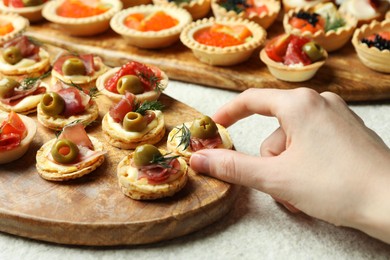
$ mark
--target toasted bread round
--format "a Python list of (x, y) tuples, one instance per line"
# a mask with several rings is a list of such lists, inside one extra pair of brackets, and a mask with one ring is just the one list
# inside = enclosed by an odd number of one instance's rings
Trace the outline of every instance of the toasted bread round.
[[(182, 135), (181, 130), (182, 125), (178, 125), (169, 132), (167, 140), (167, 150), (176, 154), (180, 155), (188, 162), (193, 152), (190, 146), (188, 146), (185, 150), (184, 148), (184, 144), (180, 144)], [(216, 124), (218, 128), (218, 131), (220, 135), (223, 143), (216, 147), (217, 148), (233, 149), (233, 142), (226, 128), (219, 124)], [(189, 128), (190, 128), (192, 124), (192, 122), (186, 122), (183, 124)]]
[(102, 128), (105, 137), (109, 144), (121, 149), (134, 149), (138, 146), (144, 144), (156, 144), (164, 137), (165, 133), (165, 126), (164, 119), (163, 115), (161, 111), (154, 111), (156, 118), (148, 125), (146, 129), (141, 132), (129, 132), (123, 129), (121, 124), (114, 122), (112, 118), (108, 113), (103, 117), (102, 124)]
[(0, 102), (0, 110), (2, 110), (8, 112), (13, 111), (17, 113), (24, 114), (28, 114), (33, 113), (37, 110), (37, 106), (40, 102), (41, 99), (44, 94), (39, 94), (37, 95), (29, 96), (25, 97), (22, 101), (13, 106)]
[[(38, 172), (41, 177), (47, 180), (54, 181), (64, 181), (81, 177), (93, 171), (104, 162), (104, 153), (98, 156), (84, 162), (76, 165), (78, 166), (70, 165), (58, 164), (52, 161), (47, 158), (48, 154), (50, 154), (51, 149), (57, 139), (52, 139), (44, 144), (37, 152), (36, 157), (36, 167)], [(89, 137), (93, 144), (95, 151), (103, 151), (103, 144), (97, 139), (93, 137)]]
[(132, 153), (120, 161), (118, 165), (117, 170), (118, 181), (121, 189), (124, 194), (129, 197), (136, 200), (152, 200), (172, 196), (183, 188), (186, 184), (188, 180), (188, 167), (186, 162), (182, 158), (178, 158), (181, 167), (180, 171), (174, 174), (169, 178), (167, 182), (160, 184), (153, 185), (148, 183), (148, 181), (144, 178), (138, 179), (138, 169), (130, 165), (134, 153)]

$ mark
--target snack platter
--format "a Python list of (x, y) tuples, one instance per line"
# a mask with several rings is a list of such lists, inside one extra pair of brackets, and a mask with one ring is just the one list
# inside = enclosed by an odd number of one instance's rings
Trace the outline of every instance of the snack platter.
[[(390, 78), (388, 74), (376, 72), (364, 66), (358, 58), (356, 52), (351, 43), (349, 43), (341, 49), (331, 53), (325, 64), (311, 80), (305, 82), (295, 83), (285, 82), (277, 79), (270, 74), (266, 66), (259, 58), (259, 52), (255, 51), (248, 61), (234, 66), (225, 67), (211, 66), (200, 62), (189, 49), (179, 42), (169, 47), (156, 50), (144, 50), (127, 44), (121, 36), (110, 30), (92, 37), (74, 37), (61, 33), (57, 25), (53, 23), (43, 22), (29, 27), (27, 34), (37, 38), (44, 42), (60, 47), (81, 52), (91, 52), (102, 57), (107, 65), (114, 66), (119, 66), (129, 59), (157, 66), (168, 74), (170, 79), (210, 86), (229, 90), (240, 91), (250, 88), (271, 88), (290, 89), (300, 87), (307, 87), (312, 88), (319, 92), (328, 91), (334, 92), (342, 96), (345, 101), (363, 101), (384, 100), (390, 98)], [(283, 32), (282, 24), (278, 21), (268, 29), (268, 39)]]

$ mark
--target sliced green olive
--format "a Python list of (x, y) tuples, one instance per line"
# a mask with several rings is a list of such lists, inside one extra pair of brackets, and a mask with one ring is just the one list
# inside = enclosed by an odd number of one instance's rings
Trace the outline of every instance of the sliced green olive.
[(144, 92), (141, 81), (140, 80), (137, 76), (133, 75), (128, 75), (121, 77), (118, 81), (117, 85), (117, 89), (118, 93), (122, 94), (122, 95), (126, 93), (126, 92), (130, 92), (134, 94), (140, 94)]
[(79, 150), (76, 144), (67, 139), (60, 139), (56, 141), (51, 150), (51, 154), (54, 160), (59, 163), (66, 164), (74, 162), (77, 157), (79, 153)]
[(63, 74), (68, 76), (77, 75), (86, 75), (86, 68), (82, 60), (78, 58), (75, 57), (65, 60), (62, 66), (62, 70)]
[(19, 82), (10, 78), (3, 78), (0, 82), (0, 98), (7, 98), (11, 97), (14, 93), (16, 87), (20, 86)]
[(45, 114), (49, 115), (50, 116), (56, 116), (60, 114), (64, 110), (65, 106), (65, 102), (63, 98), (55, 92), (50, 92), (52, 93), (46, 93), (42, 98), (40, 104), (41, 108)]
[(125, 116), (122, 123), (123, 124), (123, 128), (127, 131), (135, 132), (139, 132), (146, 128), (147, 125), (147, 121), (143, 119), (145, 118), (139, 113), (133, 112), (128, 112)]
[(41, 5), (43, 4), (43, 0), (22, 0), (23, 4), (25, 7), (36, 6)]
[(162, 156), (161, 152), (155, 146), (148, 144), (143, 144), (145, 145), (138, 146), (135, 150), (133, 155), (133, 159), (136, 166), (145, 166), (151, 164), (153, 160), (154, 159)]
[(218, 134), (218, 130), (217, 126), (213, 120), (208, 116), (207, 117), (206, 115), (202, 117), (194, 120), (193, 123), (190, 128), (191, 136), (197, 137), (198, 138), (205, 139), (214, 137)]
[(307, 43), (302, 47), (302, 49), (307, 55), (312, 62), (315, 62), (323, 58), (324, 56), (324, 50), (321, 46), (316, 43), (312, 41)]
[(21, 51), (18, 47), (12, 46), (9, 47), (3, 50), (2, 55), (3, 59), (8, 63), (12, 65), (14, 65), (19, 62), (23, 59), (21, 52)]

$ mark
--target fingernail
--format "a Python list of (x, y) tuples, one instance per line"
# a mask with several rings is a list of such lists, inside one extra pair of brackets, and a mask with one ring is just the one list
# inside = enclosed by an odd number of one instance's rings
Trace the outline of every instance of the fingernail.
[(208, 173), (209, 171), (209, 161), (208, 157), (198, 153), (193, 153), (190, 159), (190, 167), (194, 170), (201, 173)]

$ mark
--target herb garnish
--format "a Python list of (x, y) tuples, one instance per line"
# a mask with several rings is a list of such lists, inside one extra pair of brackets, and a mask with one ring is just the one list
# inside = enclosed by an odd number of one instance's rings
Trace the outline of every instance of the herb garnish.
[(335, 18), (331, 23), (331, 18), (328, 14), (326, 18), (325, 28), (325, 32), (332, 30), (336, 30), (336, 29), (344, 26), (345, 24), (345, 20), (343, 18), (339, 17)]
[(220, 2), (220, 5), (228, 11), (233, 11), (239, 14), (240, 13), (244, 11), (247, 8), (253, 7), (245, 2), (247, 1), (245, 0), (224, 0)]
[(146, 101), (144, 102), (136, 105), (137, 107), (135, 111), (133, 112), (136, 112), (142, 115), (145, 115), (146, 111), (149, 110), (162, 110), (164, 107), (165, 106), (158, 101)]
[(182, 127), (174, 127), (179, 130), (172, 136), (171, 141), (172, 141), (179, 132), (183, 133), (179, 136), (180, 140), (179, 144), (176, 146), (178, 147), (182, 145), (184, 146), (183, 151), (187, 149), (190, 144), (191, 137), (191, 133), (188, 127), (184, 124), (183, 123)]
[(161, 78), (157, 77), (158, 76), (152, 74), (152, 75), (142, 72), (138, 73), (137, 72), (137, 76), (150, 83), (150, 86), (157, 92), (162, 92), (163, 90), (161, 80)]
[(50, 69), (42, 75), (37, 77), (28, 77), (23, 79), (20, 84), (24, 88), (22, 89), (27, 89), (31, 88), (31, 86), (35, 85), (35, 83), (39, 80), (43, 79), (51, 75), (51, 69)]
[(170, 164), (172, 161), (181, 156), (178, 155), (166, 157), (164, 157), (168, 155), (171, 153), (168, 153), (164, 155), (153, 155), (153, 157), (151, 161), (149, 162), (152, 164), (157, 164), (164, 168), (173, 168)]
[(73, 82), (74, 81), (67, 82), (60, 80), (61, 82), (65, 84), (73, 87), (87, 94), (92, 98), (95, 98), (100, 95), (100, 91), (96, 88), (98, 87), (94, 87), (88, 90), (88, 93), (79, 85)]
[(182, 3), (188, 3), (192, 1), (190, 0), (168, 0), (168, 2), (173, 2), (178, 5)]

